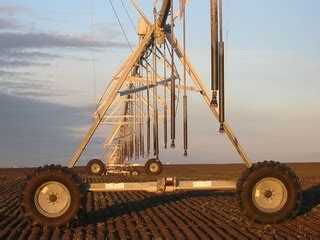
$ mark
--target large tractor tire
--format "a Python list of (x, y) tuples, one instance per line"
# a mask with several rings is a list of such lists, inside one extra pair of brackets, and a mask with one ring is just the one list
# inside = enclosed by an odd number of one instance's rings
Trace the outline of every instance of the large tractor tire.
[(266, 224), (276, 224), (294, 218), (298, 211), (301, 198), (301, 185), (299, 179), (291, 169), (284, 164), (272, 161), (265, 161), (253, 165), (244, 172), (237, 184), (237, 190), (236, 195), (240, 208), (248, 221)]
[(105, 171), (105, 165), (101, 160), (97, 159), (93, 159), (89, 161), (87, 165), (87, 172), (91, 175), (95, 175), (99, 176), (103, 174)]
[(52, 228), (56, 228), (66, 226), (74, 220), (78, 218), (80, 211), (84, 205), (85, 197), (84, 191), (82, 191), (77, 175), (67, 168), (54, 165), (49, 166), (45, 166), (37, 169), (34, 174), (28, 177), (28, 179), (22, 192), (22, 202), (21, 204), (24, 214), (29, 220), (34, 225), (38, 224), (43, 227)]
[(150, 159), (146, 162), (145, 166), (145, 170), (147, 174), (154, 175), (159, 175), (162, 171), (162, 163), (157, 159)]

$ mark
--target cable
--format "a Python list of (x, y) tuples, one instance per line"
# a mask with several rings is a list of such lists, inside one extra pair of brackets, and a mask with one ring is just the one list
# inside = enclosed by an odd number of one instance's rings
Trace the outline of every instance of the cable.
[(121, 0), (121, 3), (130, 21), (132, 26), (136, 33), (138, 32), (136, 27), (134, 23), (133, 22), (132, 18), (130, 17), (129, 12), (128, 12), (126, 7), (125, 6), (123, 2), (123, 0)]
[(133, 49), (130, 43), (127, 35), (122, 25), (118, 15), (116, 11), (112, 2), (112, 0), (109, 0), (110, 4), (117, 19), (119, 25), (120, 25), (122, 32), (124, 35), (126, 39), (128, 45), (131, 50), (132, 52), (133, 50)]

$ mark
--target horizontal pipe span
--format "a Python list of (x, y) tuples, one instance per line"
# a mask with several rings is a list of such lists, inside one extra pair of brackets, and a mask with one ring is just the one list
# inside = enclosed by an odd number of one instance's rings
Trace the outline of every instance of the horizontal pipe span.
[(89, 191), (109, 192), (113, 191), (136, 191), (159, 192), (169, 192), (179, 190), (236, 190), (236, 182), (229, 180), (221, 180), (199, 181), (181, 181), (177, 180), (173, 182), (173, 185), (165, 185), (164, 183), (165, 181), (158, 180), (157, 182), (141, 182), (119, 183), (93, 183), (86, 185)]
[(225, 190), (236, 189), (236, 183), (235, 181), (227, 180), (211, 180), (209, 181), (177, 181), (176, 191), (177, 190)]

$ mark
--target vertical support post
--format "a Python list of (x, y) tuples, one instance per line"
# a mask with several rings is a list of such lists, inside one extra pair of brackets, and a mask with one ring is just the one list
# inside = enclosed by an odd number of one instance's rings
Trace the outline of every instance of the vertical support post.
[(211, 28), (211, 81), (212, 95), (212, 99), (210, 104), (215, 107), (219, 106), (218, 105), (217, 98), (217, 90), (219, 90), (218, 77), (218, 6), (217, 1), (219, 0), (211, 0), (210, 2)]

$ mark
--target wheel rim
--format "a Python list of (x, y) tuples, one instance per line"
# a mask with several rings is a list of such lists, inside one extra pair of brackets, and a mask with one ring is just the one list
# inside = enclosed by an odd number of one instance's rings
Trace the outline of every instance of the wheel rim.
[(69, 191), (66, 186), (59, 182), (51, 181), (52, 182), (47, 182), (41, 185), (37, 190), (34, 198), (34, 202), (37, 209), (41, 214), (47, 217), (54, 218), (61, 216), (69, 209), (71, 201), (71, 195)]
[(93, 163), (92, 165), (91, 163), (90, 170), (93, 174), (96, 174), (100, 172), (101, 170), (101, 166), (97, 163)]
[(259, 210), (268, 213), (273, 213), (278, 211), (283, 208), (283, 207), (287, 201), (288, 193), (286, 188), (284, 184), (279, 180), (275, 178), (265, 178), (261, 180), (260, 180), (255, 186), (252, 193), (252, 198), (255, 205)]
[(158, 171), (160, 167), (158, 163), (154, 162), (150, 164), (149, 167), (150, 172), (154, 173), (158, 172)]

